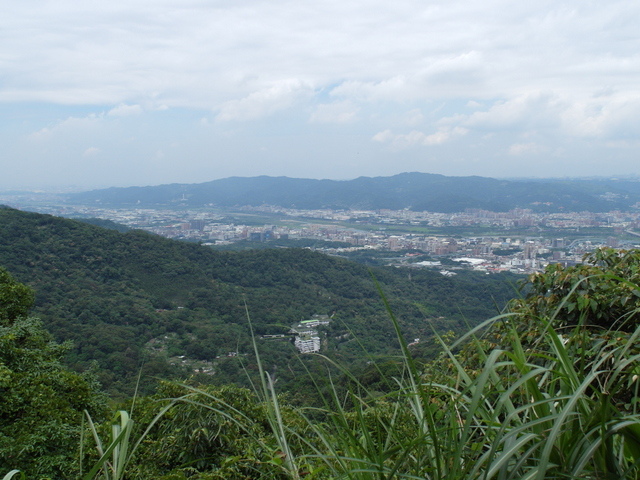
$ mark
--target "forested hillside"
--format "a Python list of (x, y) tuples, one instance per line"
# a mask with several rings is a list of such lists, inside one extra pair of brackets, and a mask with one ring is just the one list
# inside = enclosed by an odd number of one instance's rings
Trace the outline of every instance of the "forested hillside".
[[(224, 480), (448, 479), (455, 480), (484, 479), (640, 479), (639, 308), (640, 252), (602, 249), (584, 257), (585, 264), (564, 268), (556, 264), (530, 277), (527, 295), (509, 303), (504, 314), (485, 321), (452, 344), (447, 339), (440, 343), (441, 355), (421, 363), (404, 339), (394, 314), (388, 313), (401, 347), (392, 370), (378, 368), (380, 383), (372, 383), (364, 376), (313, 384), (319, 403), (316, 408), (291, 404), (292, 394), (278, 394), (279, 374), (263, 358), (247, 366), (260, 372), (252, 389), (164, 381), (153, 396), (137, 396), (112, 411), (90, 377), (74, 374), (59, 361), (66, 347), (52, 342), (41, 323), (28, 314), (34, 293), (0, 268), (0, 473), (3, 479)], [(377, 388), (381, 382), (389, 386), (383, 392)]]
[[(492, 316), (514, 294), (515, 276), (461, 274), (449, 279), (435, 272), (382, 268), (370, 271), (362, 265), (301, 249), (286, 249), (240, 252), (217, 252), (203, 246), (169, 240), (139, 231), (123, 233), (72, 220), (2, 208), (0, 212), (0, 265), (36, 291), (35, 313), (59, 341), (71, 340), (75, 344), (67, 360), (78, 369), (95, 364), (101, 382), (113, 395), (133, 388), (135, 376), (143, 363), (146, 376), (184, 376), (194, 374), (194, 364), (188, 360), (209, 362), (214, 374), (206, 379), (223, 382), (245, 378), (241, 364), (251, 365), (250, 337), (247, 319), (248, 312), (257, 336), (285, 332), (291, 324), (316, 314), (333, 315), (322, 349), (329, 355), (338, 356), (351, 364), (366, 363), (365, 353), (374, 357), (396, 352), (397, 342), (371, 275), (377, 278), (401, 322), (406, 339), (423, 338), (422, 351), (428, 351), (432, 329), (460, 331), (482, 319)], [(276, 367), (282, 385), (294, 379), (302, 367), (292, 343), (287, 340), (261, 342), (267, 364)], [(229, 352), (238, 352), (237, 357), (228, 357)]]

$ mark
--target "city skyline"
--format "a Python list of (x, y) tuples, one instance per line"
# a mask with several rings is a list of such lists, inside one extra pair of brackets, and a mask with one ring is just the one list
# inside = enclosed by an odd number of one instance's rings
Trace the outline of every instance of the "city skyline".
[(7, 4), (0, 25), (0, 141), (4, 157), (0, 189), (81, 187), (85, 188), (203, 182), (233, 176), (262, 175), (344, 180), (364, 176), (385, 176), (414, 171), (458, 176), (477, 175), (495, 178), (636, 175), (640, 130), (639, 5), (617, 0), (603, 4), (573, 0), (526, 5), (502, 0), (438, 2), (323, 1), (319, 3), (247, 0), (232, 3), (166, 0), (77, 4), (36, 0), (28, 4)]

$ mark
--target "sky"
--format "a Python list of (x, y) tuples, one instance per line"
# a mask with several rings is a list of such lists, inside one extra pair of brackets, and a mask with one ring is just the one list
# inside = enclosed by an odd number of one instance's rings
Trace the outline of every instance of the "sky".
[(267, 175), (306, 178), (352, 179), (361, 176), (385, 176), (411, 171), (460, 176), (516, 177), (623, 176), (640, 174), (640, 2), (622, 1), (563, 0), (528, 2), (509, 0), (230, 0), (31, 0), (24, 2), (0, 0), (0, 189), (59, 189), (203, 182), (225, 177)]

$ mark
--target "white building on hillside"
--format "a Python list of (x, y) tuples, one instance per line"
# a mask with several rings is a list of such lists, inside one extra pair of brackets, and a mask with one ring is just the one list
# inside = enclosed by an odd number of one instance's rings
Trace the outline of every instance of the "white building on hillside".
[(295, 347), (299, 350), (300, 353), (314, 353), (320, 351), (320, 337), (316, 335), (305, 334), (300, 336), (296, 336), (294, 342)]

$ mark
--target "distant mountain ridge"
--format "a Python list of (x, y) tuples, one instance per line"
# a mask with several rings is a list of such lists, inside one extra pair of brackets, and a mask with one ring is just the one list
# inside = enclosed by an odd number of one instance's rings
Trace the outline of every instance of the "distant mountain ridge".
[(68, 197), (73, 202), (119, 206), (135, 205), (146, 206), (173, 205), (198, 206), (213, 205), (222, 207), (272, 205), (288, 208), (311, 209), (408, 209), (416, 211), (453, 212), (474, 208), (496, 211), (506, 211), (516, 208), (527, 208), (537, 211), (594, 211), (629, 210), (640, 201), (640, 182), (629, 180), (537, 180), (525, 181), (501, 180), (480, 176), (457, 177), (414, 172), (385, 177), (360, 177), (353, 180), (321, 180), (263, 176), (255, 177), (233, 177), (196, 184), (172, 184), (142, 187), (112, 188), (73, 194)]

